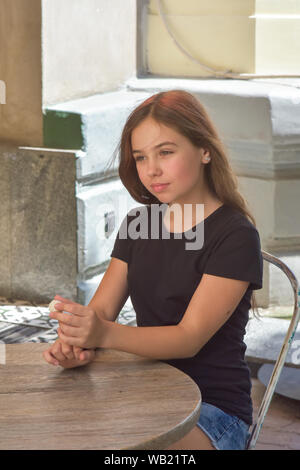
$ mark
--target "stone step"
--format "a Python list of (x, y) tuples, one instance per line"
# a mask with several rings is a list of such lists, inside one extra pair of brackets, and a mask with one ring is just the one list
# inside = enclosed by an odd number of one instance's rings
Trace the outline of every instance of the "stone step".
[[(247, 346), (246, 354), (245, 354), (247, 362), (261, 363), (274, 363), (277, 359), (290, 324), (290, 321), (285, 319), (262, 317), (258, 319), (253, 317), (248, 323), (246, 329), (246, 333), (244, 341)], [(286, 357), (285, 366), (300, 368), (300, 324), (298, 324), (294, 337)]]
[[(78, 248), (78, 265), (79, 279), (87, 278), (94, 274), (92, 270), (96, 271), (96, 278), (99, 273), (98, 267), (104, 266), (106, 262), (110, 261), (110, 254), (113, 248), (116, 236), (122, 222), (128, 212), (135, 207), (143, 206), (133, 199), (123, 185), (120, 179), (104, 181), (100, 184), (86, 186), (77, 191), (77, 198)], [(87, 299), (81, 299), (86, 303)]]
[(45, 107), (43, 111), (44, 141), (44, 146), (49, 148), (66, 149), (80, 149), (83, 153), (80, 157), (78, 164), (78, 178), (85, 178), (95, 174), (103, 173), (106, 169), (107, 163), (113, 155), (119, 142), (123, 126), (130, 112), (141, 102), (148, 97), (149, 93), (122, 89), (118, 91), (94, 95), (80, 99), (68, 101)]
[[(295, 367), (283, 367), (277, 384), (275, 390), (275, 392), (283, 396), (290, 398), (294, 400), (300, 400), (300, 369), (296, 369)], [(258, 372), (257, 376), (261, 383), (263, 383), (267, 387), (273, 371), (274, 364), (270, 364), (266, 363), (261, 366)]]

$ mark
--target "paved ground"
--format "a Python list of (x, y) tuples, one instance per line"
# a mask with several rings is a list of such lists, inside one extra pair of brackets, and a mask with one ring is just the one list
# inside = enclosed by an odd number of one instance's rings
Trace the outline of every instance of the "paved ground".
[[(272, 400), (256, 445), (255, 450), (300, 450), (300, 402), (275, 394), (274, 395)], [(265, 386), (260, 383), (257, 379), (252, 379), (252, 398), (255, 412), (257, 412), (265, 390)]]

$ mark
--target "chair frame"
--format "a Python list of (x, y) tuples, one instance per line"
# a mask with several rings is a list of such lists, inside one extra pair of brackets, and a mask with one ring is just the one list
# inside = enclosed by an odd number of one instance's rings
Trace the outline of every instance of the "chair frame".
[(268, 384), (259, 409), (256, 419), (253, 424), (251, 434), (246, 447), (246, 450), (252, 450), (254, 449), (272, 398), (278, 381), (285, 362), (288, 351), (296, 331), (300, 315), (299, 305), (300, 307), (300, 293), (298, 280), (292, 271), (288, 267), (286, 264), (276, 257), (267, 252), (262, 250), (263, 259), (279, 267), (287, 276), (292, 286), (294, 297), (294, 308), (292, 317), (282, 346), (275, 364)]

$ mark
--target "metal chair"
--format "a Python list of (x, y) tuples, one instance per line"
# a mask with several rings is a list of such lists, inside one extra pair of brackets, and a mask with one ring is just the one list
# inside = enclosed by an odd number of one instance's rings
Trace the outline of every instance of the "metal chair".
[(276, 257), (262, 250), (263, 259), (279, 267), (287, 276), (292, 286), (294, 297), (294, 308), (292, 318), (281, 349), (272, 372), (270, 379), (261, 403), (256, 419), (253, 424), (250, 437), (245, 450), (252, 450), (254, 449), (272, 398), (278, 381), (285, 362), (288, 351), (296, 331), (299, 320), (300, 312), (299, 307), (300, 293), (298, 281), (296, 277), (286, 264)]

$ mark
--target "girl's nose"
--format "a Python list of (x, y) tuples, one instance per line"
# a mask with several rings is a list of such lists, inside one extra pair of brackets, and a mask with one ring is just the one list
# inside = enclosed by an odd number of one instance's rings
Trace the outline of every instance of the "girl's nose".
[(147, 174), (152, 177), (152, 176), (159, 175), (161, 174), (161, 170), (159, 166), (158, 162), (154, 161), (148, 163)]

